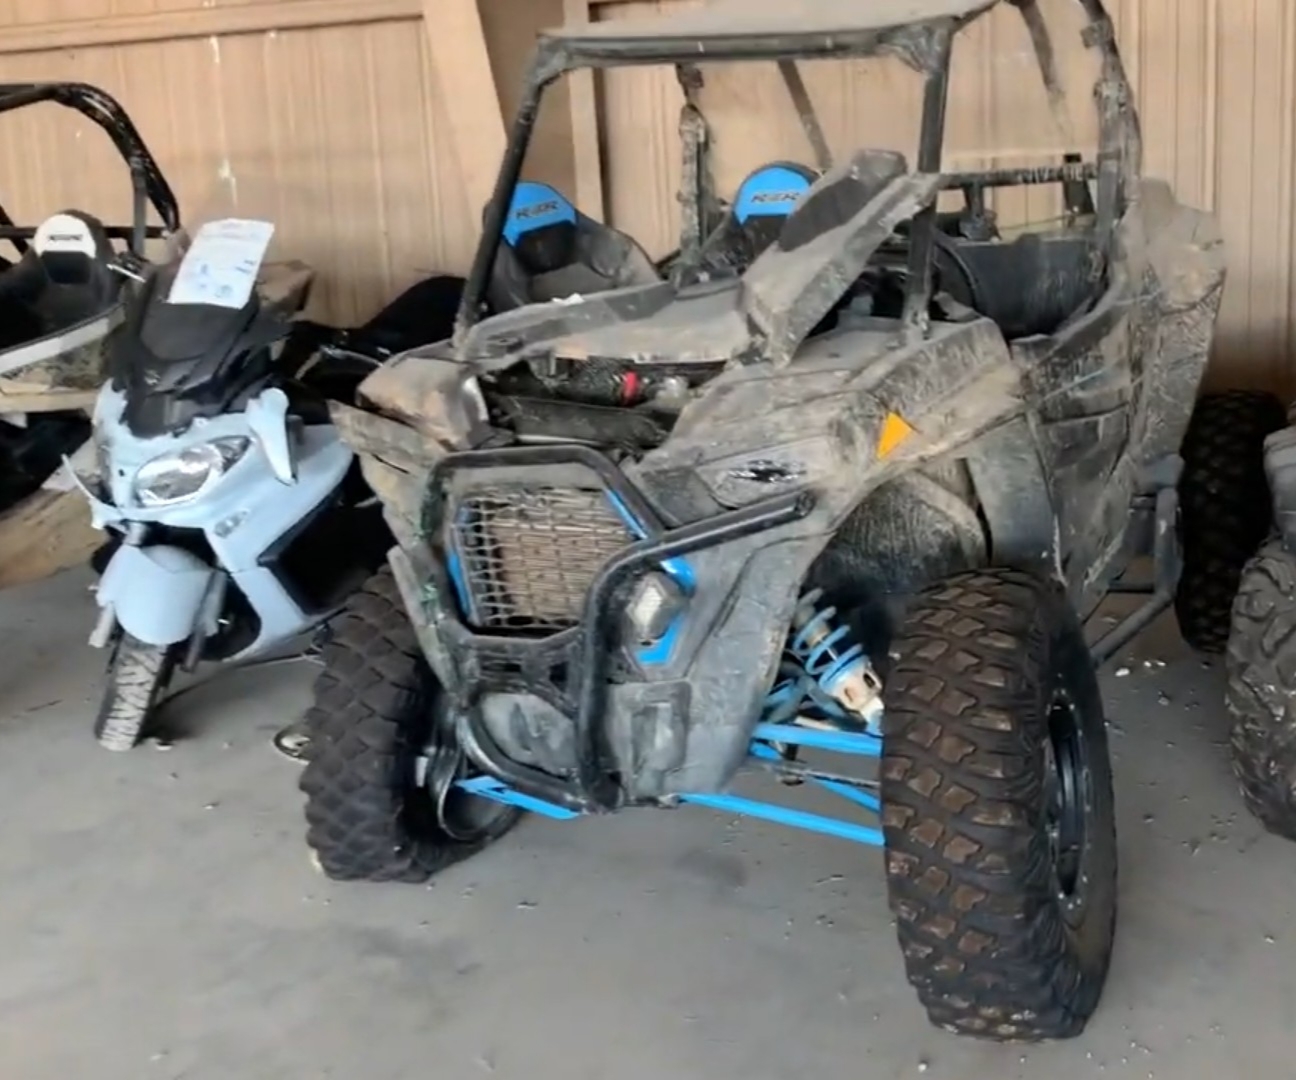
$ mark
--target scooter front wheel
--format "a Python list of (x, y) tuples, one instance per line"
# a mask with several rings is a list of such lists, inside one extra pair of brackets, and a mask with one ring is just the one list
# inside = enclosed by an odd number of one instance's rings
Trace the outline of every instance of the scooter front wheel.
[(126, 752), (136, 747), (144, 736), (162, 695), (170, 680), (175, 664), (175, 650), (171, 647), (149, 645), (124, 633), (118, 644), (108, 671), (108, 684), (94, 726), (96, 738), (105, 749), (116, 752)]

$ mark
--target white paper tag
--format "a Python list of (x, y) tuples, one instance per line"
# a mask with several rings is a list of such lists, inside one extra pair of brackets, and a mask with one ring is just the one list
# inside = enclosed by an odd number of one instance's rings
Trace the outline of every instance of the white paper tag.
[(167, 300), (173, 304), (200, 304), (239, 309), (247, 304), (274, 231), (274, 225), (270, 222), (241, 219), (227, 219), (206, 223), (199, 229), (183, 259)]

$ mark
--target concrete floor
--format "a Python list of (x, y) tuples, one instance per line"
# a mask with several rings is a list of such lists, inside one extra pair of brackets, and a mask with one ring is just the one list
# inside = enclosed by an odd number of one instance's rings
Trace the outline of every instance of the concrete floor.
[(502, 1076), (530, 1080), (695, 1080), (823, 1077), (1069, 1078), (1292, 1076), (1296, 1037), (1296, 848), (1265, 836), (1243, 811), (1227, 768), (1219, 675), (1188, 655), (1170, 628), (1160, 626), (1133, 649), (1128, 675), (1104, 678), (1117, 758), (1123, 903), (1116, 955), (1103, 1007), (1082, 1039), (1043, 1047), (998, 1047), (963, 1041), (930, 1028), (904, 980), (875, 851), (687, 809), (568, 824), (529, 820), (496, 848), (450, 871), (432, 887), (333, 886), (311, 870), (303, 844), (295, 768), (269, 750), (270, 733), (303, 706), (312, 670), (302, 664), (236, 675), (175, 703), (194, 735), (165, 754), (149, 747), (119, 758), (99, 751), (89, 734), (103, 659), (82, 645), (92, 617), (85, 577), (70, 575), (0, 598), (0, 1076), (7, 1080), (267, 1080)]

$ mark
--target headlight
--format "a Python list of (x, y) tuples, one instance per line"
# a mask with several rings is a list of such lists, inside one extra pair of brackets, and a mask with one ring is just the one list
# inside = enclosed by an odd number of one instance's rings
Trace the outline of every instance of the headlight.
[(683, 607), (684, 598), (681, 589), (671, 578), (664, 574), (650, 573), (641, 578), (632, 593), (626, 606), (625, 615), (631, 639), (642, 645), (648, 645), (659, 641), (666, 633)]
[(249, 438), (239, 436), (220, 439), (155, 458), (140, 468), (134, 480), (135, 497), (141, 506), (154, 508), (172, 505), (192, 500), (200, 495), (244, 456), (250, 444)]

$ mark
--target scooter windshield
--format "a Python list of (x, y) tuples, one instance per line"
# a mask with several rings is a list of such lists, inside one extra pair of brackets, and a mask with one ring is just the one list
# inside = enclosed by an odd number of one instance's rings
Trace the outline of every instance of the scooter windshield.
[(152, 436), (184, 430), (195, 420), (238, 410), (262, 389), (273, 372), (274, 346), (288, 334), (292, 318), (304, 303), (306, 287), (268, 289), (271, 266), (262, 263), (272, 229), (267, 223), (227, 219), (205, 224), (177, 256), (150, 270), (127, 306), (126, 318), (111, 347), (109, 365), (113, 388), (125, 396), (124, 421), (137, 436)]

